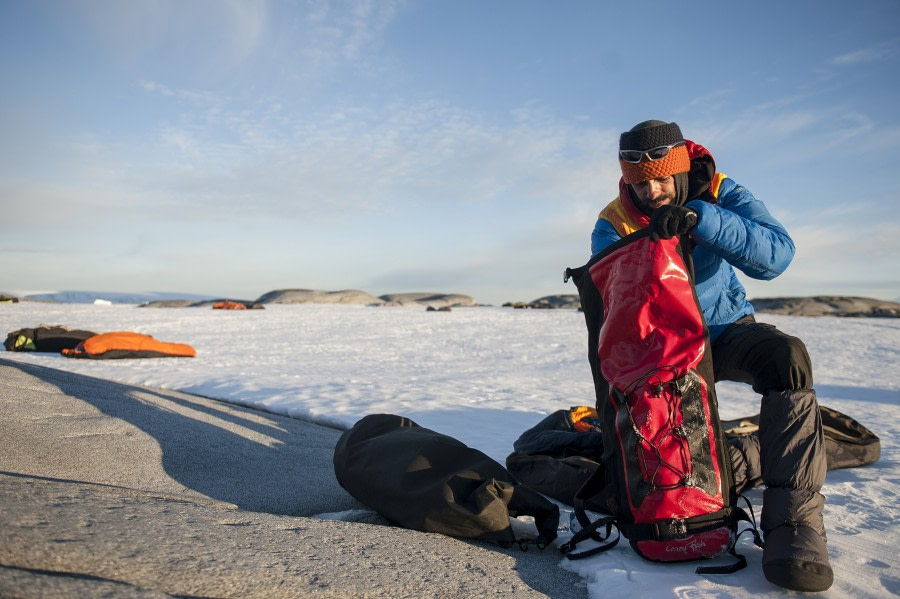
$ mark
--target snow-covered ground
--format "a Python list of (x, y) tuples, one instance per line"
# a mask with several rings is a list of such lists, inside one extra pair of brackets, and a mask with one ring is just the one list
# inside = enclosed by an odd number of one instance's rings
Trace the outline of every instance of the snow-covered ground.
[[(592, 405), (594, 395), (586, 354), (586, 331), (581, 313), (559, 310), (540, 311), (482, 307), (430, 313), (420, 309), (325, 305), (268, 305), (265, 310), (227, 311), (196, 308), (153, 309), (122, 305), (24, 303), (0, 305), (0, 334), (43, 323), (104, 332), (123, 330), (149, 334), (160, 340), (191, 344), (197, 351), (197, 358), (99, 361), (70, 359), (59, 355), (4, 352), (3, 357), (122, 382), (184, 391), (345, 428), (366, 414), (384, 412), (405, 415), (421, 425), (455, 437), (503, 463), (517, 437), (550, 412), (575, 405)], [(897, 547), (900, 470), (897, 466), (900, 434), (900, 320), (781, 317), (764, 314), (759, 318), (805, 340), (813, 359), (819, 403), (850, 414), (881, 437), (882, 458), (870, 467), (829, 472), (825, 489), (829, 550), (837, 578), (827, 597), (891, 597), (900, 595), (900, 551)], [(704, 578), (694, 573), (695, 565), (660, 565), (642, 561), (624, 542), (608, 553), (577, 562), (560, 559), (561, 567), (577, 571), (587, 582), (591, 597), (782, 597), (784, 593), (764, 580), (760, 566), (761, 553), (744, 534), (738, 548), (749, 560), (749, 568), (733, 575)], [(723, 418), (756, 414), (759, 399), (744, 385), (720, 382), (717, 388)], [(748, 495), (758, 512), (762, 501), (757, 489)]]

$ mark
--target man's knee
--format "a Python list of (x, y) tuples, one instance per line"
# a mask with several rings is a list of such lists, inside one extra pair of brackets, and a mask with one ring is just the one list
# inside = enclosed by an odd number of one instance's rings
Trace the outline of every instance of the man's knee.
[(761, 381), (760, 388), (756, 391), (764, 393), (770, 389), (785, 390), (811, 389), (813, 385), (812, 367), (810, 358), (805, 345), (799, 338), (785, 335), (774, 340), (769, 346), (769, 354), (766, 359), (769, 363), (765, 380)]

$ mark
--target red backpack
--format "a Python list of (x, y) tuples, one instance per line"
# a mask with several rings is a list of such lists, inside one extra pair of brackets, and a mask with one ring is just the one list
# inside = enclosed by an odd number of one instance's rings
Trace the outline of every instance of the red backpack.
[[(642, 558), (662, 563), (712, 558), (729, 552), (738, 560), (733, 566), (698, 568), (699, 572), (725, 573), (743, 568), (747, 561), (734, 551), (739, 520), (752, 521), (737, 505), (731, 459), (718, 414), (708, 332), (694, 289), (694, 277), (688, 237), (650, 242), (645, 229), (623, 238), (580, 268), (565, 271), (578, 287), (589, 333), (589, 360), (593, 371), (604, 449), (600, 468), (579, 491), (575, 499), (576, 514), (583, 527), (561, 549), (571, 560), (608, 550), (619, 541), (611, 533), (615, 526)], [(610, 515), (590, 523), (584, 505), (603, 507)], [(598, 547), (574, 554), (575, 545), (589, 537), (604, 543)]]

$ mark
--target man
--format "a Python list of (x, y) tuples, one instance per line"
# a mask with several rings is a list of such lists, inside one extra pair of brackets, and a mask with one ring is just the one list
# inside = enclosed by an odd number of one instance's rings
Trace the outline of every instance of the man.
[(692, 239), (697, 296), (710, 332), (715, 379), (748, 382), (761, 396), (759, 445), (764, 493), (761, 527), (766, 538), (762, 565), (766, 579), (784, 588), (803, 591), (823, 591), (833, 583), (822, 516), (824, 499), (820, 492), (827, 470), (823, 431), (813, 385), (811, 362), (803, 343), (769, 325), (755, 322), (753, 309), (733, 269), (755, 279), (770, 280), (783, 272), (794, 257), (794, 244), (784, 228), (750, 192), (716, 170), (714, 161), (707, 149), (684, 138), (676, 123), (653, 120), (642, 122), (620, 136), (619, 156), (622, 173), (618, 197), (601, 212), (592, 235), (593, 256), (636, 229), (648, 228), (651, 241), (686, 235)]

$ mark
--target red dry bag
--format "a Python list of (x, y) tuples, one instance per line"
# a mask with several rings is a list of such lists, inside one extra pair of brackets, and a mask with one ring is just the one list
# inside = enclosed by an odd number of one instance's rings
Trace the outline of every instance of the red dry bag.
[[(707, 572), (724, 572), (742, 568), (745, 560), (734, 553), (738, 520), (749, 519), (737, 506), (730, 455), (718, 417), (708, 331), (695, 293), (689, 239), (650, 240), (644, 229), (621, 240), (580, 268), (566, 271), (577, 282), (589, 332), (590, 360), (594, 376), (604, 447), (603, 466), (576, 495), (576, 512), (585, 528), (561, 548), (572, 559), (607, 550), (618, 540), (608, 541), (613, 525), (618, 529), (639, 555), (651, 561), (670, 562), (711, 558), (730, 552), (739, 559), (732, 567), (700, 569)], [(590, 523), (584, 512), (583, 503), (602, 507), (612, 515)], [(607, 542), (599, 548), (572, 554), (576, 544), (588, 537)], [(606, 537), (595, 532), (605, 524)]]

